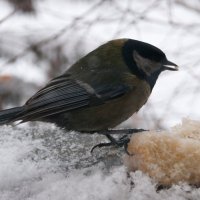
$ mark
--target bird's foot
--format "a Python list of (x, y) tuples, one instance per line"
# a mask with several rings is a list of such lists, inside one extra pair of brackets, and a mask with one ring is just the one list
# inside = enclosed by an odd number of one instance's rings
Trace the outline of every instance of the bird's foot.
[[(92, 153), (98, 146), (98, 148), (112, 146), (120, 147), (124, 146), (125, 152), (129, 155), (130, 155), (127, 149), (129, 141), (130, 141), (130, 137), (128, 137), (128, 135), (141, 132), (147, 131), (149, 130), (141, 129), (119, 129), (117, 130), (111, 130), (93, 131), (82, 131), (82, 133), (88, 133), (93, 134), (95, 133), (99, 134), (104, 135), (108, 138), (110, 142), (106, 143), (100, 143), (92, 147), (91, 152)], [(114, 134), (118, 135), (121, 134), (127, 134), (123, 136), (118, 140), (111, 136)]]
[(122, 136), (119, 140), (115, 139), (115, 138), (108, 134), (104, 135), (111, 141), (107, 143), (100, 143), (92, 147), (94, 148), (91, 149), (91, 153), (93, 153), (94, 149), (98, 148), (97, 147), (99, 148), (111, 146), (121, 147), (124, 146), (125, 151), (128, 155), (129, 153), (127, 149), (128, 145), (128, 144), (130, 140), (131, 139), (127, 136), (129, 135), (126, 135)]

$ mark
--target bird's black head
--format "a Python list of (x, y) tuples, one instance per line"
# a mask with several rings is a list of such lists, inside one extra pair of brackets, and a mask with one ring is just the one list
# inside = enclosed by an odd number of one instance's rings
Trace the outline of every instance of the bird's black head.
[(147, 43), (135, 40), (129, 39), (124, 43), (124, 45), (122, 49), (122, 53), (125, 61), (131, 72), (141, 79), (143, 79), (147, 80), (151, 87), (152, 88), (153, 88), (160, 73), (165, 70), (169, 70), (176, 71), (178, 70), (178, 66), (175, 64), (167, 60), (166, 55), (158, 48), (154, 46)]

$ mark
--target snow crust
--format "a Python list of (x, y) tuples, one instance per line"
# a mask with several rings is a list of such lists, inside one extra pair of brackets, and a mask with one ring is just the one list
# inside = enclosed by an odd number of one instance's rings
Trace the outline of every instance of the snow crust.
[(105, 141), (103, 137), (96, 135), (83, 135), (73, 132), (69, 133), (59, 129), (50, 124), (39, 123), (35, 125), (25, 125), (16, 127), (6, 126), (0, 127), (0, 199), (5, 200), (45, 200), (43, 199), (54, 200), (74, 199), (81, 200), (99, 200), (112, 199), (110, 200), (133, 199), (143, 200), (150, 199), (163, 199), (170, 200), (175, 199), (179, 200), (196, 199), (200, 199), (200, 189), (192, 187), (186, 184), (174, 185), (170, 188), (157, 191), (157, 183), (146, 175), (140, 171), (132, 172), (127, 176), (127, 170), (122, 163), (122, 159), (124, 152), (118, 149), (110, 148), (96, 149), (92, 156), (89, 151), (93, 145), (101, 141)]

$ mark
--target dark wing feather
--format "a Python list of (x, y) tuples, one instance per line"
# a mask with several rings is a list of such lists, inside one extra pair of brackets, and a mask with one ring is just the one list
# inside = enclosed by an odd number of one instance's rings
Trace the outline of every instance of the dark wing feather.
[(94, 91), (92, 87), (85, 83), (72, 79), (67, 76), (61, 76), (54, 79), (45, 87), (39, 91), (30, 99), (29, 99), (25, 105), (25, 113), (19, 119), (23, 121), (36, 120), (52, 115), (60, 113), (66, 112), (80, 108), (95, 106), (102, 104), (112, 99), (117, 98), (121, 96), (130, 89), (126, 86), (122, 85), (116, 86), (102, 86), (98, 88)]
[(124, 94), (130, 90), (130, 87), (126, 85), (122, 85), (122, 84), (120, 85), (107, 85), (103, 87), (98, 88), (96, 91), (98, 95), (100, 95), (102, 100), (105, 101), (111, 100), (119, 97), (124, 95)]

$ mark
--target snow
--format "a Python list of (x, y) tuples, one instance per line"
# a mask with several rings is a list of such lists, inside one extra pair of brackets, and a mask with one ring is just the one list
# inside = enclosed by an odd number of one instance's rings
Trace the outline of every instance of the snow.
[[(99, 150), (95, 150), (94, 155), (90, 154), (90, 148), (97, 143), (101, 136), (95, 135), (82, 135), (74, 132), (68, 133), (55, 127), (50, 124), (39, 123), (34, 125), (24, 125), (16, 127), (6, 126), (0, 127), (0, 191), (0, 196), (2, 200), (42, 200), (46, 199), (51, 200), (75, 199), (79, 200), (103, 200), (107, 199), (114, 200), (121, 200), (136, 199), (140, 200), (159, 199), (171, 200), (175, 199), (182, 200), (191, 199), (198, 200), (200, 197), (200, 189), (185, 184), (175, 185), (168, 189), (156, 190), (157, 186), (156, 182), (140, 171), (131, 172), (130, 176), (127, 176), (127, 170), (120, 160), (124, 153), (117, 149), (107, 148)], [(118, 151), (118, 156), (115, 155)]]

